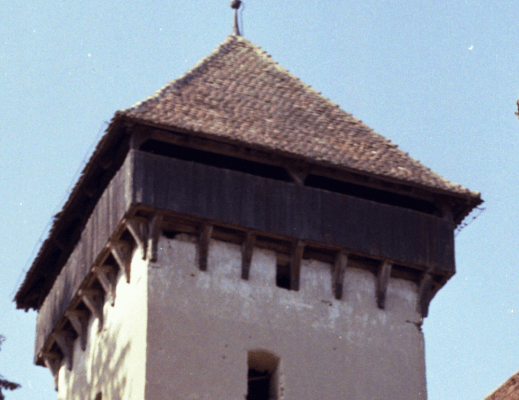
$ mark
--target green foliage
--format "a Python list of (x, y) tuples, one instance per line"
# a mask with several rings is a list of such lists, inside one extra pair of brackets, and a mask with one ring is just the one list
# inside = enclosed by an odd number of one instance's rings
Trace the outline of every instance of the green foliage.
[[(5, 398), (4, 393), (3, 395), (3, 390), (14, 390), (20, 387), (21, 387), (21, 385), (7, 380), (1, 375), (0, 376), (0, 400), (4, 400)], [(2, 335), (0, 335), (0, 349), (1, 351), (1, 346), (4, 341), (5, 341), (5, 337)]]

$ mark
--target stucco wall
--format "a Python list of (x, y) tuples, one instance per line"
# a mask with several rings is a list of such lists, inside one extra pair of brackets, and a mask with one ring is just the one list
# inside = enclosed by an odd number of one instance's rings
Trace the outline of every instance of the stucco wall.
[(247, 389), (247, 356), (249, 351), (266, 350), (281, 358), (278, 369), (280, 398), (297, 400), (338, 399), (361, 400), (376, 399), (385, 400), (426, 399), (425, 365), (423, 334), (416, 325), (422, 320), (417, 312), (417, 287), (412, 282), (390, 279), (385, 311), (376, 307), (375, 276), (367, 271), (351, 268), (346, 271), (343, 300), (334, 299), (331, 288), (331, 265), (313, 260), (302, 260), (300, 290), (296, 292), (275, 286), (276, 255), (272, 251), (254, 248), (249, 281), (240, 279), (241, 252), (238, 245), (211, 240), (207, 273), (197, 269), (197, 245), (193, 237), (181, 234), (174, 239), (160, 238), (158, 262), (149, 266), (147, 353), (146, 368), (147, 382), (145, 391), (147, 400), (172, 399), (244, 399)]
[(136, 251), (132, 259), (131, 282), (128, 284), (124, 275), (120, 271), (117, 279), (116, 298), (113, 308), (107, 300), (104, 306), (104, 323), (100, 332), (97, 318), (91, 317), (89, 323), (87, 346), (85, 352), (80, 348), (80, 340), (75, 340), (74, 347), (73, 367), (70, 372), (64, 362), (59, 370), (58, 391), (58, 400), (94, 400), (97, 393), (102, 392), (104, 399), (117, 400), (144, 399), (147, 320), (147, 294), (148, 286), (147, 261), (143, 261), (141, 251)]

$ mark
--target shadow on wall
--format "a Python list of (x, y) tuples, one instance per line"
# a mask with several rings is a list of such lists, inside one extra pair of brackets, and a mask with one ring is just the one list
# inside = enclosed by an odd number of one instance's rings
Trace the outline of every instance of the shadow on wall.
[[(97, 335), (88, 345), (84, 352), (76, 343), (75, 350), (76, 355), (72, 370), (66, 372), (66, 381), (60, 374), (59, 389), (59, 399), (68, 400), (108, 399), (116, 400), (133, 398), (133, 386), (129, 380), (128, 375), (129, 369), (137, 367), (136, 363), (131, 362), (131, 340), (122, 346), (117, 339), (120, 330), (97, 332), (97, 323), (91, 324), (93, 331), (92, 336)], [(65, 364), (61, 368), (67, 368)]]

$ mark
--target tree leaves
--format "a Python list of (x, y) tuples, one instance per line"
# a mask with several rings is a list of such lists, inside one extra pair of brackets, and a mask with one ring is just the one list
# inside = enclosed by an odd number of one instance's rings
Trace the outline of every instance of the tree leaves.
[[(21, 387), (21, 385), (7, 380), (1, 375), (0, 376), (0, 400), (5, 400), (5, 397), (3, 393), (3, 389), (11, 391)], [(5, 341), (5, 337), (2, 335), (0, 335), (0, 349), (1, 351), (1, 346), (4, 341)]]

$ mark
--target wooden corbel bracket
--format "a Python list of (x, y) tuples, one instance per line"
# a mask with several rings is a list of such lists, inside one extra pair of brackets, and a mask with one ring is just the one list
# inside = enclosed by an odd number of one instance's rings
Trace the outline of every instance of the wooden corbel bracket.
[(424, 273), (420, 281), (418, 289), (418, 310), (423, 318), (427, 317), (428, 313), (429, 305), (432, 298), (433, 276), (431, 269), (424, 272)]
[(208, 257), (210, 240), (213, 230), (213, 226), (205, 222), (202, 226), (201, 231), (199, 235), (199, 269), (202, 271), (207, 271), (208, 261)]
[(147, 248), (148, 228), (146, 222), (141, 220), (131, 219), (127, 219), (125, 222), (127, 228), (133, 237), (138, 246), (141, 250), (143, 260), (145, 260), (147, 255)]
[(132, 252), (132, 248), (130, 244), (124, 241), (119, 241), (117, 242), (112, 242), (109, 244), (109, 248), (114, 258), (118, 264), (120, 268), (125, 274), (127, 283), (130, 283), (131, 263)]
[(93, 270), (107, 297), (112, 307), (115, 303), (116, 289), (116, 273), (113, 266), (106, 265), (101, 266), (94, 266)]
[(65, 315), (69, 320), (72, 326), (76, 332), (78, 337), (80, 341), (81, 348), (84, 352), (86, 348), (88, 322), (89, 318), (88, 311), (84, 310), (67, 310)]
[(52, 335), (55, 341), (63, 355), (68, 369), (71, 370), (73, 362), (73, 347), (74, 341), (72, 337), (67, 333), (62, 331), (58, 331), (53, 333)]
[(301, 240), (298, 240), (293, 247), (291, 256), (290, 269), (290, 290), (299, 290), (301, 264), (305, 247), (305, 242)]
[(378, 308), (383, 309), (385, 308), (387, 293), (392, 266), (392, 264), (388, 260), (384, 260), (381, 264), (378, 272), (377, 281), (377, 304)]
[(83, 302), (93, 315), (98, 318), (99, 327), (99, 331), (103, 330), (102, 329), (103, 323), (103, 293), (99, 291), (92, 290), (86, 289), (80, 289), (78, 294), (81, 298)]
[(149, 225), (148, 229), (147, 246), (147, 255), (150, 262), (156, 262), (158, 258), (158, 244), (160, 237), (162, 233), (162, 214), (155, 213), (151, 219)]
[(248, 231), (242, 244), (241, 249), (242, 257), (242, 261), (241, 278), (245, 280), (249, 280), (250, 268), (252, 259), (254, 243), (255, 239), (255, 235), (252, 231)]
[(333, 267), (332, 278), (332, 289), (334, 293), (335, 298), (339, 300), (342, 298), (343, 294), (344, 276), (345, 272), (348, 262), (348, 254), (343, 251), (338, 251)]
[(52, 352), (45, 352), (42, 356), (43, 361), (46, 367), (48, 368), (52, 375), (54, 380), (55, 390), (58, 391), (58, 385), (59, 371), (61, 364), (62, 357), (56, 353)]

